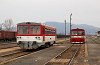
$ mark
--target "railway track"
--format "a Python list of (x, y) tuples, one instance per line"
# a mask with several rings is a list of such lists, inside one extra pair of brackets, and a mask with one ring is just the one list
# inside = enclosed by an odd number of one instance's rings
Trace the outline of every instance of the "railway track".
[(73, 61), (76, 55), (78, 54), (81, 47), (80, 45), (79, 48), (76, 49), (71, 59), (70, 60), (67, 65), (71, 65), (71, 64)]
[(12, 47), (10, 48), (4, 48), (0, 49), (0, 55), (6, 53), (6, 52), (15, 51), (21, 49), (18, 47)]
[(4, 64), (13, 60), (17, 59), (21, 57), (35, 52), (36, 51), (29, 51), (31, 52), (27, 51), (24, 51), (24, 52), (20, 50), (16, 50), (16, 51), (9, 53), (1, 55), (0, 56), (0, 65)]
[(10, 43), (0, 43), (0, 49), (5, 49), (14, 47), (18, 47), (18, 45), (13, 43), (14, 44)]
[(0, 65), (3, 65), (4, 64), (12, 61), (20, 58), (31, 54), (32, 52), (32, 54), (37, 51), (39, 51), (45, 48), (38, 48), (40, 49), (32, 50), (26, 50), (24, 51), (20, 49), (15, 50), (3, 53), (0, 54)]
[(45, 48), (37, 48), (39, 49), (27, 50), (18, 49), (11, 51), (7, 52), (9, 51), (1, 53), (0, 54), (0, 65), (3, 65), (14, 60), (21, 58), (34, 53), (35, 52), (39, 51)]
[[(37, 51), (41, 50), (41, 49), (38, 49), (33, 51), (32, 50), (24, 51), (24, 52), (21, 49), (16, 49), (12, 51), (11, 50), (8, 52), (7, 50), (6, 52), (2, 52), (0, 53), (0, 65), (6, 64), (5, 63), (11, 62), (12, 60), (16, 60), (16, 59), (26, 56)], [(7, 48), (8, 49), (8, 48)], [(43, 49), (43, 48), (42, 49)], [(29, 52), (30, 51), (30, 52)]]
[(76, 58), (80, 51), (80, 49), (82, 45), (83, 44), (74, 44), (71, 46), (67, 49), (66, 49), (62, 52), (49, 61), (43, 65), (71, 65), (72, 64), (74, 59)]
[[(33, 53), (38, 51), (38, 52), (42, 50), (44, 48), (38, 48), (40, 49), (32, 50), (27, 50), (23, 52), (21, 49), (15, 51), (10, 53), (4, 54), (2, 55), (1, 53), (0, 58), (0, 65), (3, 65), (10, 62), (14, 60), (16, 60), (23, 57), (33, 54)], [(47, 47), (47, 49), (48, 49), (48, 48)]]

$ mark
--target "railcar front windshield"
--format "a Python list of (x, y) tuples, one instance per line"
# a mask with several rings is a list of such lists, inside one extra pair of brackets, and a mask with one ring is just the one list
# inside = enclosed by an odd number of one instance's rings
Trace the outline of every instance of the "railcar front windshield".
[(17, 30), (18, 32), (18, 34), (28, 34), (28, 26), (18, 26)]
[(72, 31), (72, 35), (85, 35), (84, 31)]
[(19, 25), (17, 29), (19, 35), (20, 34), (40, 34), (40, 26), (33, 25), (31, 26), (24, 26), (20, 25), (22, 26)]
[(40, 26), (30, 26), (30, 34), (40, 34)]

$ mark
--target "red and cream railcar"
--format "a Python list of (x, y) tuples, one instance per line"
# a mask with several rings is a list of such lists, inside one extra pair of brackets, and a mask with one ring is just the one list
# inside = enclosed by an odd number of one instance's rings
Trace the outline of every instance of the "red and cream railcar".
[(44, 25), (40, 23), (28, 22), (25, 22), (17, 24), (17, 35), (16, 36), (18, 45), (23, 49), (36, 49), (41, 46), (45, 46), (48, 47), (54, 44), (52, 43), (55, 43), (56, 37), (56, 28), (49, 26)]
[(85, 43), (85, 30), (83, 29), (75, 28), (77, 29), (72, 29), (71, 32), (70, 42), (73, 43)]

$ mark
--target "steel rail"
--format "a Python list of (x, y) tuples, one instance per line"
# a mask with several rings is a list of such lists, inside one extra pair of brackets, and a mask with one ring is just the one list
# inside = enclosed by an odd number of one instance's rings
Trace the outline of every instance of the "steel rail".
[(17, 51), (15, 52), (14, 52), (2, 55), (0, 57), (4, 57), (9, 56), (15, 54), (21, 53), (23, 51)]
[[(81, 47), (80, 45), (79, 47), (73, 55), (69, 62), (67, 63), (67, 65), (71, 65), (71, 64), (77, 54), (78, 53)], [(81, 45), (81, 44), (80, 44)]]
[[(74, 44), (65, 49), (60, 53), (56, 55), (56, 56), (51, 59), (53, 59), (57, 57), (62, 54), (73, 46)], [(45, 63), (44, 64), (44, 65), (48, 64), (50, 60)]]

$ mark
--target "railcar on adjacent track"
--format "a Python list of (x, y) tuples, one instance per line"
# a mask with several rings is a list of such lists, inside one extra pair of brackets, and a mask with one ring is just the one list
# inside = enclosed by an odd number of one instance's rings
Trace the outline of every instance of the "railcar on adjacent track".
[(16, 31), (10, 31), (0, 30), (0, 41), (11, 41), (16, 40)]
[(85, 37), (86, 39), (85, 34), (85, 30), (83, 29), (75, 28), (77, 29), (72, 29), (71, 31), (70, 42), (73, 43), (85, 43), (86, 40)]
[(52, 43), (55, 43), (56, 37), (56, 28), (54, 27), (49, 26), (41, 24), (41, 23), (28, 22), (24, 22), (22, 23), (18, 23), (17, 26), (17, 32), (16, 36), (18, 45), (23, 49), (37, 49), (39, 47), (44, 46), (48, 47), (54, 44)]

